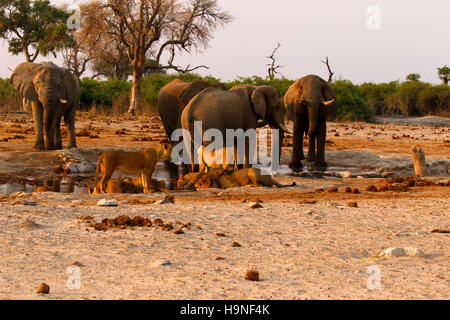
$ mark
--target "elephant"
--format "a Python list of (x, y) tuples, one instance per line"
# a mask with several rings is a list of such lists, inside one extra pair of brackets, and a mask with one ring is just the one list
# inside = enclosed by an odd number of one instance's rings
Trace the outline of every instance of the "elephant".
[[(213, 129), (217, 129), (225, 140), (227, 129), (232, 129), (236, 130), (241, 129), (245, 132), (250, 129), (256, 129), (261, 121), (268, 123), (273, 128), (280, 129), (280, 132), (288, 131), (284, 125), (284, 112), (281, 104), (281, 100), (277, 92), (273, 87), (269, 86), (238, 85), (227, 91), (220, 90), (213, 88), (206, 89), (191, 100), (184, 110), (181, 116), (181, 124), (185, 133), (189, 132), (190, 141), (185, 137), (185, 145), (190, 157), (193, 172), (194, 170), (194, 149), (198, 149), (194, 145), (194, 121), (201, 121), (202, 125), (202, 135), (206, 130)], [(244, 168), (249, 167), (249, 158), (250, 154), (249, 143), (245, 143), (245, 147)], [(203, 145), (210, 144), (203, 138)], [(225, 146), (225, 141), (223, 141), (223, 146)]]
[(34, 150), (54, 150), (62, 149), (62, 144), (60, 128), (61, 119), (64, 115), (64, 120), (70, 132), (70, 141), (69, 148), (76, 148), (75, 123), (75, 116), (78, 100), (79, 83), (69, 70), (59, 67), (51, 62), (35, 63), (26, 62), (17, 66), (12, 75), (11, 79), (11, 83), (16, 90), (21, 94), (24, 100), (24, 105), (28, 108), (31, 106), (34, 122), (35, 132), (35, 141)]
[[(305, 159), (303, 151), (303, 138), (305, 134), (309, 137), (309, 148), (307, 162), (314, 162), (317, 167), (326, 167), (325, 156), (326, 126), (326, 118), (336, 112), (338, 105), (335, 94), (329, 83), (318, 76), (314, 75), (308, 75), (298, 80), (290, 86), (284, 97), (284, 101), (288, 115), (293, 118), (294, 125), (293, 142), (293, 150), (292, 159), (289, 166), (293, 169), (298, 169), (302, 167), (301, 160)], [(317, 150), (315, 148), (317, 142)]]
[(217, 83), (212, 83), (201, 80), (196, 80), (192, 82), (185, 82), (179, 79), (176, 79), (165, 85), (159, 92), (158, 97), (158, 110), (168, 139), (170, 140), (173, 132), (177, 129), (181, 128), (180, 119), (181, 113), (192, 98), (202, 91), (207, 88), (215, 88), (223, 90), (227, 90), (223, 84)]

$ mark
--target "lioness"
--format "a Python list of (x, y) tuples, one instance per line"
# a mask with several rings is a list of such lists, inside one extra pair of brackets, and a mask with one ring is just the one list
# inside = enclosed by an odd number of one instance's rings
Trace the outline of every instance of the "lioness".
[[(210, 151), (206, 149), (208, 146), (200, 146), (198, 149), (199, 172), (204, 172), (206, 173), (210, 170), (207, 168), (218, 168), (222, 167), (228, 170), (232, 170), (237, 167), (237, 151), (235, 147), (226, 148), (228, 147), (217, 150)], [(232, 166), (234, 162), (234, 167)]]
[[(106, 187), (106, 193), (111, 194), (124, 193), (128, 193), (132, 194), (137, 193), (142, 193), (143, 191), (141, 182), (141, 178), (133, 179), (113, 179), (108, 180)], [(101, 194), (101, 181), (98, 181), (94, 188), (89, 188), (89, 194)]]
[(150, 148), (137, 152), (114, 151), (102, 153), (98, 159), (94, 185), (97, 186), (98, 177), (99, 171), (101, 171), (100, 192), (103, 193), (106, 191), (107, 184), (116, 169), (118, 169), (124, 173), (129, 174), (141, 174), (143, 190), (146, 193), (150, 192), (151, 177), (155, 169), (157, 162), (171, 159), (172, 145), (168, 140), (163, 140), (158, 148)]
[(261, 174), (261, 169), (255, 168), (247, 168), (232, 172), (222, 169), (218, 169), (205, 173), (191, 173), (185, 176), (181, 176), (178, 182), (178, 189), (192, 189), (195, 187), (199, 189), (208, 188), (220, 188), (224, 189), (245, 186), (263, 186), (270, 187), (275, 186), (280, 188), (285, 187), (296, 186), (295, 181), (290, 185), (283, 185), (279, 183), (270, 175), (265, 175)]
[(244, 169), (238, 170), (232, 173), (231, 172), (231, 176), (235, 182), (241, 186), (245, 186), (249, 185), (254, 186), (263, 186), (270, 187), (275, 186), (279, 188), (286, 187), (294, 186), (297, 184), (294, 182), (290, 185), (283, 185), (279, 183), (270, 175), (265, 175), (261, 174), (261, 169), (255, 168), (246, 168)]

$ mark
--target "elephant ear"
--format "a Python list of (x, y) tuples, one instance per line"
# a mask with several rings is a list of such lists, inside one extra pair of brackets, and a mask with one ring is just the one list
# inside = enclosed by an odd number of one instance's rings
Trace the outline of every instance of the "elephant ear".
[(40, 68), (40, 65), (32, 63), (23, 63), (16, 67), (11, 77), (11, 83), (16, 90), (22, 95), (22, 97), (28, 101), (38, 101), (38, 96), (33, 83), (33, 75), (36, 71), (37, 68)]
[(68, 101), (77, 101), (77, 99), (79, 88), (79, 84), (78, 82), (73, 75), (69, 70), (63, 68), (59, 68), (61, 73), (61, 85), (63, 94), (61, 98)]
[(213, 86), (209, 83), (205, 81), (200, 80), (196, 80), (192, 82), (181, 92), (180, 99), (182, 103), (183, 103), (185, 107), (194, 97), (202, 91), (207, 88), (212, 87)]
[(323, 91), (324, 100), (325, 104), (323, 107), (325, 110), (327, 115), (333, 115), (336, 113), (338, 106), (337, 100), (336, 99), (336, 95), (329, 83), (327, 83)]
[(265, 119), (268, 108), (268, 100), (270, 93), (269, 87), (267, 86), (260, 86), (253, 91), (251, 99), (254, 111), (260, 119)]

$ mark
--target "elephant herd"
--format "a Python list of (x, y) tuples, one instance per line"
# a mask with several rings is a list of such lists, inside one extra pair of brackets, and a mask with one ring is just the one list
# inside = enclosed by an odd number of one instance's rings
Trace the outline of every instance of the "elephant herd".
[[(190, 82), (184, 82), (178, 79), (173, 80), (161, 89), (158, 96), (158, 110), (167, 136), (170, 140), (175, 130), (181, 128), (190, 133), (191, 140), (194, 135), (194, 121), (201, 121), (203, 132), (209, 129), (217, 129), (225, 138), (227, 129), (241, 129), (245, 131), (268, 125), (272, 128), (280, 130), (279, 141), (280, 155), (286, 128), (283, 119), (288, 118), (294, 122), (293, 141), (293, 152), (290, 167), (294, 169), (301, 168), (304, 159), (303, 148), (303, 136), (309, 136), (309, 150), (307, 160), (318, 166), (326, 166), (325, 157), (326, 118), (337, 110), (336, 97), (329, 83), (315, 75), (309, 75), (298, 80), (289, 88), (284, 98), (285, 111), (276, 89), (270, 86), (238, 85), (229, 90), (222, 84), (197, 80)], [(79, 86), (78, 82), (68, 70), (61, 68), (50, 62), (43, 63), (21, 63), (13, 72), (11, 82), (14, 87), (23, 97), (24, 105), (32, 110), (35, 129), (35, 150), (47, 150), (62, 149), (60, 126), (62, 116), (70, 132), (70, 148), (76, 148), (75, 127), (75, 116)], [(245, 164), (247, 167), (249, 152), (247, 144), (245, 150)], [(195, 161), (191, 155), (191, 165)]]
[[(329, 83), (315, 75), (309, 75), (298, 80), (289, 88), (284, 98), (286, 113), (283, 109), (280, 98), (275, 88), (268, 86), (238, 85), (228, 90), (222, 85), (198, 80), (188, 83), (177, 79), (172, 81), (162, 88), (158, 96), (158, 108), (167, 136), (171, 138), (174, 131), (181, 128), (189, 132), (192, 140), (194, 136), (194, 121), (201, 121), (203, 133), (209, 129), (217, 129), (225, 138), (227, 129), (241, 129), (245, 131), (267, 125), (280, 131), (278, 143), (280, 154), (286, 128), (284, 122), (286, 117), (294, 122), (293, 143), (293, 153), (290, 165), (291, 169), (298, 169), (302, 167), (302, 162), (305, 158), (303, 152), (303, 138), (306, 134), (309, 138), (308, 161), (320, 167), (326, 167), (325, 156), (326, 120), (327, 116), (335, 113), (337, 109), (336, 97)], [(245, 166), (248, 165), (249, 150), (247, 143), (245, 151)], [(194, 157), (190, 156), (192, 167)]]

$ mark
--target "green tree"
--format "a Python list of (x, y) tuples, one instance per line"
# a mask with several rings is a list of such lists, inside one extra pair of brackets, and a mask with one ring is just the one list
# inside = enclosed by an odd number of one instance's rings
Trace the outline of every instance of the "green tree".
[(411, 73), (406, 76), (406, 81), (415, 82), (419, 82), (421, 77), (420, 74), (416, 73)]
[(55, 56), (57, 51), (72, 43), (73, 39), (67, 27), (67, 20), (70, 15), (66, 12), (51, 5), (48, 0), (0, 0), (0, 37), (9, 41), (9, 52), (15, 55), (23, 53), (27, 62), (34, 62), (39, 55), (45, 56), (51, 53)]
[(444, 84), (448, 85), (448, 83), (450, 79), (450, 69), (446, 64), (445, 66), (441, 68), (437, 68), (439, 77), (444, 83)]

